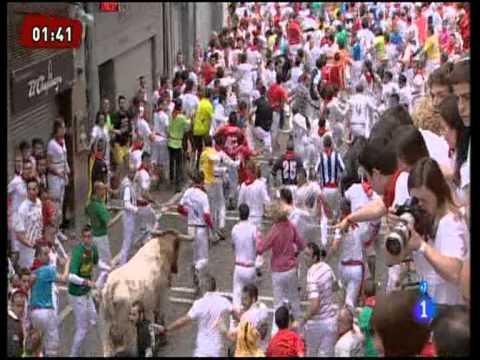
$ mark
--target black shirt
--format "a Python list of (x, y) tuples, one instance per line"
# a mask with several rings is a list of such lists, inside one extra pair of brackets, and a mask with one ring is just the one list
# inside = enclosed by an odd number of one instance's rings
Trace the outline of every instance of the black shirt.
[(121, 135), (115, 135), (115, 142), (122, 146), (126, 146), (128, 143), (131, 131), (131, 121), (126, 111), (118, 111), (112, 115), (112, 124), (115, 130), (121, 130)]
[(264, 95), (255, 101), (256, 108), (257, 106), (255, 122), (254, 127), (260, 127), (267, 132), (270, 131), (273, 119), (273, 111), (270, 105)]
[(294, 152), (287, 151), (287, 153), (277, 160), (272, 169), (273, 176), (275, 176), (279, 169), (282, 171), (282, 185), (297, 185), (297, 175), (299, 170), (303, 168), (303, 164), (301, 158), (293, 153)]
[(105, 160), (96, 158), (93, 165), (91, 178), (92, 182), (91, 181), (92, 186), (92, 190), (94, 189), (94, 185), (96, 181), (100, 181), (107, 185), (108, 181), (108, 168), (106, 163)]

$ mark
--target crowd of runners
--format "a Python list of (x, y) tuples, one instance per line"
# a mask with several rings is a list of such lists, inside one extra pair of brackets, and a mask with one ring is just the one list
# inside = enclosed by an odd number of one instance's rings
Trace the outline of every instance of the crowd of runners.
[[(175, 337), (177, 329), (196, 321), (198, 325), (194, 356), (444, 356), (469, 354), (470, 326), (470, 3), (228, 3), (227, 25), (204, 46), (194, 43), (193, 60), (178, 54), (173, 74), (165, 74), (151, 90), (140, 77), (135, 97), (119, 96), (115, 105), (104, 98), (90, 135), (89, 192), (85, 211), (88, 222), (79, 235), (81, 242), (68, 254), (62, 245), (63, 202), (70, 171), (65, 143), (65, 122), (59, 118), (54, 121), (52, 139), (45, 145), (41, 138), (22, 142), (15, 151), (15, 176), (9, 183), (9, 262), (8, 355), (57, 356), (62, 336), (59, 332), (57, 283), (67, 283), (76, 328), (70, 356), (78, 356), (87, 333), (95, 324), (103, 287), (111, 270), (128, 263), (145, 231), (155, 227), (157, 214), (173, 210), (184, 216), (194, 249), (192, 262), (178, 266), (190, 269), (198, 298), (186, 315), (170, 324), (158, 325), (152, 337), (143, 315), (144, 304), (136, 302), (131, 308), (131, 320), (138, 330), (138, 348), (134, 355), (124, 347), (122, 333), (110, 331), (117, 355), (153, 356), (152, 339)], [(215, 275), (209, 268), (209, 249), (220, 241), (230, 241), (234, 248), (231, 300), (217, 293)], [(123, 244), (117, 261), (112, 261), (108, 227), (114, 202), (122, 206)], [(271, 278), (273, 293), (273, 322), (266, 305), (259, 300), (258, 277)], [(153, 194), (165, 183), (172, 193), (183, 193), (174, 207), (157, 207)], [(226, 228), (226, 210), (238, 211), (239, 221), (229, 233)], [(378, 273), (388, 272), (386, 284), (380, 284)], [(387, 269), (376, 269), (380, 256)], [(308, 304), (301, 306), (303, 288)], [(418, 282), (408, 281), (413, 273)]]

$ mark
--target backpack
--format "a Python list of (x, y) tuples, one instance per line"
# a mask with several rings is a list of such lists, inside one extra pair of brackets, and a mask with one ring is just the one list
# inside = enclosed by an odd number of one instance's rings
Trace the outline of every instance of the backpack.
[[(319, 71), (318, 68), (315, 68), (312, 72), (312, 74), (310, 84), (310, 96), (312, 100), (317, 101), (319, 100), (319, 97), (315, 91), (314, 86), (315, 86), (314, 81), (317, 76)], [(320, 81), (319, 84), (317, 85), (320, 85)]]

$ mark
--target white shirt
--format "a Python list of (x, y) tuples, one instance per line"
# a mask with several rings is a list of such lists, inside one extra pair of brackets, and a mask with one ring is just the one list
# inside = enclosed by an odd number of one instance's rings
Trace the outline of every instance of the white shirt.
[(307, 286), (308, 300), (320, 298), (320, 306), (318, 312), (313, 316), (311, 320), (325, 320), (337, 316), (337, 310), (334, 304), (333, 287), (335, 277), (332, 269), (326, 262), (318, 262), (310, 267), (307, 273)]
[(247, 264), (254, 264), (256, 257), (256, 249), (257, 227), (249, 221), (241, 221), (233, 227), (232, 232), (232, 242), (235, 248), (235, 261)]
[[(435, 238), (431, 244), (437, 251), (443, 255), (463, 260), (469, 255), (469, 233), (464, 221), (455, 219), (455, 215), (449, 211), (439, 222)], [(454, 284), (448, 282), (438, 275), (430, 264), (421, 253), (417, 251), (413, 255), (417, 272), (421, 278), (428, 282), (428, 293), (437, 304), (459, 305), (464, 303), (460, 289)]]
[(27, 184), (20, 175), (15, 175), (15, 176), (8, 185), (8, 194), (11, 198), (12, 221), (14, 221), (14, 217), (18, 211), (19, 208), (23, 201), (27, 199)]
[(400, 89), (399, 90), (399, 98), (400, 98), (399, 102), (400, 104), (404, 104), (408, 106), (408, 110), (409, 108), (410, 110), (412, 97), (411, 93), (411, 89), (410, 86), (407, 85)]
[(138, 192), (137, 190), (138, 197), (139, 199), (143, 199), (143, 193), (149, 191), (151, 183), (151, 178), (149, 174), (145, 169), (142, 169), (136, 173), (135, 178), (135, 182), (138, 186)]
[(237, 66), (237, 76), (239, 87), (240, 93), (249, 94), (253, 91), (254, 86), (253, 79), (253, 73), (252, 75), (253, 68), (251, 64), (247, 63), (244, 63)]
[(197, 322), (198, 326), (196, 341), (196, 347), (193, 356), (196, 357), (218, 357), (223, 356), (223, 339), (219, 327), (215, 326), (215, 322), (224, 314), (232, 311), (232, 305), (225, 297), (213, 292), (208, 292), (200, 299), (195, 301), (188, 313), (188, 317)]
[(351, 204), (351, 211), (352, 213), (361, 208), (368, 203), (375, 200), (379, 198), (378, 194), (373, 191), (371, 198), (366, 194), (361, 184), (355, 183), (349, 187), (345, 193), (345, 198), (349, 200)]
[(321, 55), (322, 53), (321, 48), (316, 45), (310, 50), (310, 54), (309, 59), (310, 69), (312, 69), (316, 67), (316, 62)]
[(302, 186), (297, 189), (295, 199), (295, 206), (301, 209), (305, 210), (309, 212), (310, 216), (316, 215), (317, 211), (318, 202), (318, 198), (321, 193), (321, 189), (318, 183), (314, 182), (308, 182)]
[(355, 228), (344, 235), (344, 237), (340, 244), (340, 250), (339, 261), (346, 261), (353, 260), (362, 261), (363, 257), (363, 245), (361, 236), (356, 236), (354, 232), (359, 232), (362, 230), (359, 228)]
[(368, 29), (363, 29), (363, 28), (358, 31), (358, 35), (357, 35), (360, 40), (361, 48), (362, 46), (363, 53), (365, 53), (372, 47), (375, 37), (373, 33)]
[(263, 81), (267, 89), (274, 83), (276, 82), (276, 72), (275, 70), (271, 70), (267, 68), (263, 72)]
[(471, 141), (469, 144), (468, 156), (466, 162), (463, 163), (460, 169), (461, 183), (461, 188), (464, 188), (470, 185), (470, 163)]
[(42, 238), (43, 224), (42, 209), (42, 205), (40, 199), (36, 198), (36, 202), (32, 202), (31, 200), (27, 198), (22, 203), (19, 208), (15, 223), (13, 224), (15, 232), (24, 232), (27, 241), (34, 241), (38, 240)]
[(122, 182), (120, 187), (123, 189), (123, 197), (124, 207), (126, 211), (127, 209), (127, 213), (136, 213), (138, 209), (136, 205), (136, 196), (134, 187), (132, 183), (128, 177), (126, 177)]
[(197, 109), (199, 104), (199, 97), (191, 93), (186, 93), (188, 94), (184, 94), (181, 98), (182, 102), (182, 109), (188, 118), (192, 118)]
[(393, 206), (399, 206), (404, 204), (406, 200), (410, 198), (410, 196), (408, 188), (408, 183), (409, 173), (407, 172), (401, 172), (401, 173), (397, 179), (395, 187), (395, 195), (394, 199)]
[(138, 169), (140, 167), (141, 163), (142, 150), (138, 150), (132, 151), (130, 149), (130, 161), (133, 165), (135, 169)]
[(150, 142), (149, 138), (152, 133), (150, 126), (146, 120), (140, 117), (137, 121), (137, 133), (138, 135), (142, 140), (144, 144), (144, 150), (149, 151), (146, 149), (149, 149), (148, 145)]
[(62, 171), (68, 173), (70, 169), (69, 168), (67, 160), (67, 151), (65, 142), (62, 147), (55, 139), (51, 139), (48, 144), (47, 149), (47, 156), (50, 157), (50, 166), (54, 167), (58, 171)]
[(166, 143), (167, 139), (167, 131), (169, 124), (169, 118), (167, 114), (163, 111), (159, 111), (154, 113), (154, 118), (153, 120), (154, 124), (153, 131), (155, 134), (155, 142), (158, 143)]
[(192, 187), (187, 189), (179, 203), (188, 209), (188, 225), (206, 225), (204, 215), (210, 213), (208, 198), (206, 193), (200, 189), (196, 187)]
[(264, 206), (270, 202), (270, 198), (268, 194), (266, 183), (262, 179), (257, 179), (249, 185), (243, 183), (240, 188), (238, 200), (238, 204), (244, 203), (248, 205), (250, 210), (250, 217), (262, 217), (264, 210)]
[(390, 83), (384, 84), (382, 86), (382, 98), (384, 102), (384, 103), (388, 103), (390, 95), (391, 95), (394, 93), (399, 94), (399, 89), (397, 84), (392, 81), (388, 82)]
[(361, 93), (357, 93), (350, 98), (349, 102), (352, 111), (351, 124), (368, 126), (370, 129), (370, 112), (376, 109), (376, 105), (372, 97), (366, 95)]
[(104, 141), (106, 146), (108, 146), (109, 140), (109, 133), (107, 128), (105, 125), (102, 129), (97, 125), (95, 125), (92, 129), (90, 146), (91, 146), (95, 143), (96, 143), (101, 139), (105, 140)]
[(436, 160), (439, 165), (448, 166), (450, 165), (449, 150), (449, 146), (444, 138), (428, 130), (419, 129), (423, 137), (427, 147), (429, 154), (432, 159)]
[(262, 58), (260, 52), (256, 49), (248, 48), (246, 54), (247, 52), (247, 62), (254, 67), (256, 67), (258, 64), (259, 60), (263, 59)]
[(335, 346), (335, 350), (334, 357), (364, 357), (364, 348), (363, 344), (364, 340), (364, 336), (360, 329), (357, 327), (354, 333), (351, 329), (341, 337), (337, 342)]

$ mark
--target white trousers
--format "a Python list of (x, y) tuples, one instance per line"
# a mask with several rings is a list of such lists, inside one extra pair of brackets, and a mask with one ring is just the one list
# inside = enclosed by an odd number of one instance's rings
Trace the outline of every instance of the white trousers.
[[(262, 226), (262, 216), (258, 216), (250, 215), (249, 220), (249, 221), (257, 227), (258, 231), (260, 231)], [(255, 267), (256, 269), (260, 269), (264, 264), (264, 259), (263, 255), (257, 255), (256, 258), (255, 263)]]
[(193, 260), (195, 269), (199, 274), (203, 274), (207, 268), (208, 264), (208, 252), (209, 248), (208, 241), (208, 229), (205, 227), (188, 226), (188, 231), (189, 235), (194, 237), (193, 252)]
[(167, 140), (163, 142), (156, 142), (152, 144), (152, 164), (155, 164), (164, 168), (165, 170), (168, 166), (169, 162), (169, 156), (167, 144)]
[(225, 200), (223, 188), (223, 182), (218, 181), (212, 184), (208, 184), (205, 186), (209, 202), (213, 220), (214, 226), (216, 230), (225, 228), (225, 221), (226, 213)]
[(243, 287), (248, 284), (255, 284), (256, 274), (255, 267), (247, 267), (235, 265), (233, 277), (233, 306), (238, 308), (241, 304), (241, 295)]
[(150, 205), (146, 206), (142, 206), (138, 207), (138, 211), (136, 215), (136, 219), (135, 233), (134, 238), (137, 239), (143, 235), (145, 230), (152, 229), (155, 227), (156, 221), (156, 216), (154, 211)]
[(63, 218), (63, 212), (62, 214), (65, 192), (65, 188), (66, 184), (65, 179), (49, 174), (47, 177), (47, 182), (48, 186), (49, 194), (51, 198), (54, 202), (56, 206), (56, 212), (57, 218), (61, 222)]
[(341, 280), (346, 292), (345, 303), (348, 307), (355, 308), (357, 304), (357, 300), (363, 279), (363, 275), (362, 266), (358, 265), (344, 265), (340, 264), (340, 274)]
[(128, 261), (128, 257), (131, 251), (133, 243), (135, 242), (134, 233), (135, 235), (136, 218), (136, 214), (132, 212), (125, 210), (123, 214), (122, 220), (123, 230), (123, 239), (122, 246), (120, 252), (120, 256), (119, 265), (123, 265)]
[[(274, 306), (274, 311), (281, 307), (284, 300), (288, 300), (291, 306), (293, 317), (298, 320), (301, 316), (300, 299), (298, 288), (297, 268), (296, 267), (292, 269), (284, 272), (272, 272), (272, 283)], [(274, 319), (272, 327), (272, 336), (274, 336), (278, 330)]]
[(326, 203), (333, 215), (333, 220), (336, 221), (339, 215), (339, 205), (341, 198), (340, 193), (338, 188), (324, 188), (323, 191), (325, 195), (325, 197)]
[(231, 199), (233, 200), (237, 198), (238, 184), (238, 169), (237, 169), (233, 167), (228, 167), (227, 170), (228, 182), (224, 185), (226, 185), (225, 190), (225, 199)]
[(270, 155), (272, 152), (272, 137), (270, 132), (269, 131), (265, 131), (263, 128), (259, 127), (254, 127), (253, 132), (255, 138), (259, 139), (262, 141), (265, 148)]
[(58, 355), (59, 347), (59, 343), (58, 320), (55, 309), (35, 309), (31, 311), (31, 322), (33, 326), (41, 331), (43, 335), (43, 349), (47, 357), (48, 356), (54, 356)]
[(79, 296), (75, 296), (69, 295), (69, 300), (73, 310), (75, 318), (75, 325), (76, 329), (70, 354), (70, 357), (78, 357), (80, 348), (90, 327), (96, 325), (97, 316), (94, 304), (92, 299), (90, 295)]
[(306, 357), (334, 357), (334, 350), (338, 335), (337, 332), (337, 317), (332, 317), (331, 319), (308, 321), (305, 327), (305, 335)]
[(326, 216), (322, 214), (320, 228), (321, 226), (321, 243), (324, 248), (326, 248), (328, 244), (328, 220)]
[[(99, 259), (101, 261), (110, 267), (110, 264), (112, 259), (108, 235), (99, 237), (93, 237), (93, 241), (97, 247)], [(105, 270), (101, 270), (97, 280), (96, 285), (100, 290), (104, 285), (107, 279), (108, 274)]]

